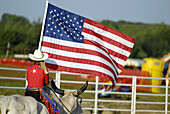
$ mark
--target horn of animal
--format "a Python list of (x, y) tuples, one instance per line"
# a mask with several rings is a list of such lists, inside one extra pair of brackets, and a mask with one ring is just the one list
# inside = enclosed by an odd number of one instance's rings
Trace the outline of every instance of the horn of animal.
[(64, 94), (64, 90), (57, 88), (53, 80), (54, 79), (50, 79), (51, 81), (51, 85), (53, 90), (57, 93), (63, 96)]
[(88, 81), (86, 81), (86, 82), (83, 86), (82, 88), (78, 89), (78, 90), (73, 92), (73, 95), (76, 96), (81, 95), (86, 89), (88, 85)]
[[(86, 83), (82, 86), (84, 87), (82, 87), (76, 91), (73, 92), (73, 95), (76, 96), (81, 95), (86, 89), (88, 85), (88, 81), (86, 81)], [(57, 93), (63, 96), (65, 91), (61, 89), (57, 88), (52, 78), (51, 80), (51, 85), (53, 90)]]

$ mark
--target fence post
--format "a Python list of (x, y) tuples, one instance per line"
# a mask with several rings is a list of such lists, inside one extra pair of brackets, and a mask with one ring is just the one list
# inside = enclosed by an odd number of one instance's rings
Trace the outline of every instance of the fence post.
[(168, 108), (168, 85), (169, 81), (167, 77), (166, 80), (166, 89), (165, 102), (165, 114), (167, 114)]
[(26, 88), (28, 84), (27, 79), (25, 81), (25, 88)]
[(95, 107), (94, 114), (97, 114), (97, 110), (98, 106), (97, 107), (98, 97), (98, 76), (96, 76), (96, 80), (95, 89), (95, 104), (94, 109)]
[[(56, 73), (56, 83), (54, 84), (56, 84), (59, 89), (60, 87), (60, 79), (61, 75), (60, 77), (61, 73), (62, 72), (58, 71)], [(56, 95), (59, 97), (59, 94)]]
[(6, 54), (6, 58), (10, 57), (9, 56), (9, 52), (10, 48), (9, 50), (10, 46), (10, 42), (8, 42), (7, 47)]
[(25, 80), (26, 78), (25, 83), (25, 89), (28, 85), (27, 77), (27, 73), (25, 73), (25, 77), (26, 75)]
[(135, 114), (136, 110), (136, 76), (133, 76), (132, 81), (132, 90), (131, 103), (131, 114)]

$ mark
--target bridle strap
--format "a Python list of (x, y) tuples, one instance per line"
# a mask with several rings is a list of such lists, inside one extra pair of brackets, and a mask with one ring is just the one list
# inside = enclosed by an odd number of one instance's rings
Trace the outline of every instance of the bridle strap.
[(65, 107), (67, 111), (71, 114), (73, 114), (71, 112), (65, 105), (61, 100), (62, 99), (59, 99), (57, 95), (56, 96), (64, 107)]

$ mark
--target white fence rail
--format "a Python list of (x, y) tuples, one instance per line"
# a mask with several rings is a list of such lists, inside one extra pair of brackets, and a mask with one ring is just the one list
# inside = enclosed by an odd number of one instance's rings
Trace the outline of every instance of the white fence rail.
[[(131, 78), (132, 78), (132, 84), (122, 84), (118, 83), (117, 86), (130, 86), (132, 87), (132, 91), (130, 92), (103, 92), (106, 94), (117, 95), (130, 95), (132, 99), (128, 100), (116, 99), (117, 100), (107, 99), (108, 98), (102, 99), (98, 98), (98, 94), (104, 93), (102, 92), (104, 91), (98, 90), (99, 85), (103, 85), (101, 84), (107, 85), (111, 85), (108, 83), (99, 83), (98, 78), (97, 76), (95, 82), (89, 82), (89, 84), (95, 85), (95, 90), (86, 90), (85, 93), (93, 93), (94, 95), (94, 99), (83, 99), (83, 102), (94, 102), (94, 105), (90, 107), (86, 106), (83, 106), (83, 110), (85, 111), (89, 111), (90, 110), (94, 112), (96, 114), (100, 111), (103, 111), (103, 113), (109, 111), (122, 113), (120, 112), (125, 112), (133, 114), (140, 112), (151, 113), (162, 113), (166, 114), (170, 113), (170, 108), (168, 111), (168, 105), (170, 105), (170, 103), (168, 100), (168, 98), (170, 95), (168, 92), (168, 90), (170, 87), (170, 86), (168, 86), (169, 79), (167, 78), (155, 78), (147, 77), (129, 76), (121, 75), (118, 77)], [(164, 80), (166, 81), (166, 85), (157, 86), (155, 85), (137, 85), (137, 79), (151, 79)], [(62, 72), (50, 71), (50, 73), (55, 73), (56, 75), (56, 80), (55, 78), (56, 84), (60, 89), (60, 83), (67, 83), (80, 84), (84, 84), (84, 82), (82, 81), (77, 81), (61, 80), (61, 74), (67, 74), (69, 73)], [(140, 93), (136, 91), (137, 86), (138, 87), (156, 87), (164, 89), (164, 91), (158, 94), (159, 93)], [(113, 104), (120, 103), (130, 104), (130, 106), (128, 109), (116, 108), (107, 107), (107, 106), (100, 108), (99, 104), (101, 103), (105, 104), (109, 103)], [(145, 105), (162, 105), (160, 106), (164, 108), (162, 109), (154, 109), (150, 110), (146, 109), (141, 109), (138, 107), (136, 106), (144, 104)], [(137, 99), (138, 96), (146, 96), (156, 98), (160, 97), (165, 100), (161, 101), (149, 101), (149, 99), (144, 99), (144, 101), (140, 100), (139, 102)], [(13, 77), (0, 76), (0, 82), (5, 79), (8, 80), (8, 79), (13, 80), (21, 80), (25, 81), (27, 79), (23, 78)], [(16, 87), (6, 86), (0, 85), (0, 89), (25, 89), (25, 87)], [(4, 70), (21, 71), (25, 72), (27, 70), (25, 69), (8, 68), (0, 67), (0, 70)], [(76, 75), (78, 74), (73, 74)]]

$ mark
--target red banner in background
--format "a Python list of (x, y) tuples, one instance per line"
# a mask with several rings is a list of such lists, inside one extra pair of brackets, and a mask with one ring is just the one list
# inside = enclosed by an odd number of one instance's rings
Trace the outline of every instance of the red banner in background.
[[(134, 76), (143, 77), (149, 77), (149, 72), (145, 71), (138, 70), (128, 69), (123, 69), (121, 73), (119, 74), (122, 75)], [(137, 79), (137, 85), (150, 85), (150, 80), (148, 79)], [(123, 84), (132, 84), (132, 78), (119, 78), (121, 77), (118, 78), (119, 82), (121, 82)], [(150, 91), (149, 87), (137, 87), (137, 91), (142, 91), (143, 93), (143, 91), (147, 92)], [(131, 86), (130, 89), (131, 91)]]
[(33, 62), (28, 61), (24, 60), (14, 59), (9, 59), (3, 58), (5, 59), (0, 59), (0, 64), (5, 65), (13, 66), (20, 67), (27, 67), (33, 65)]

